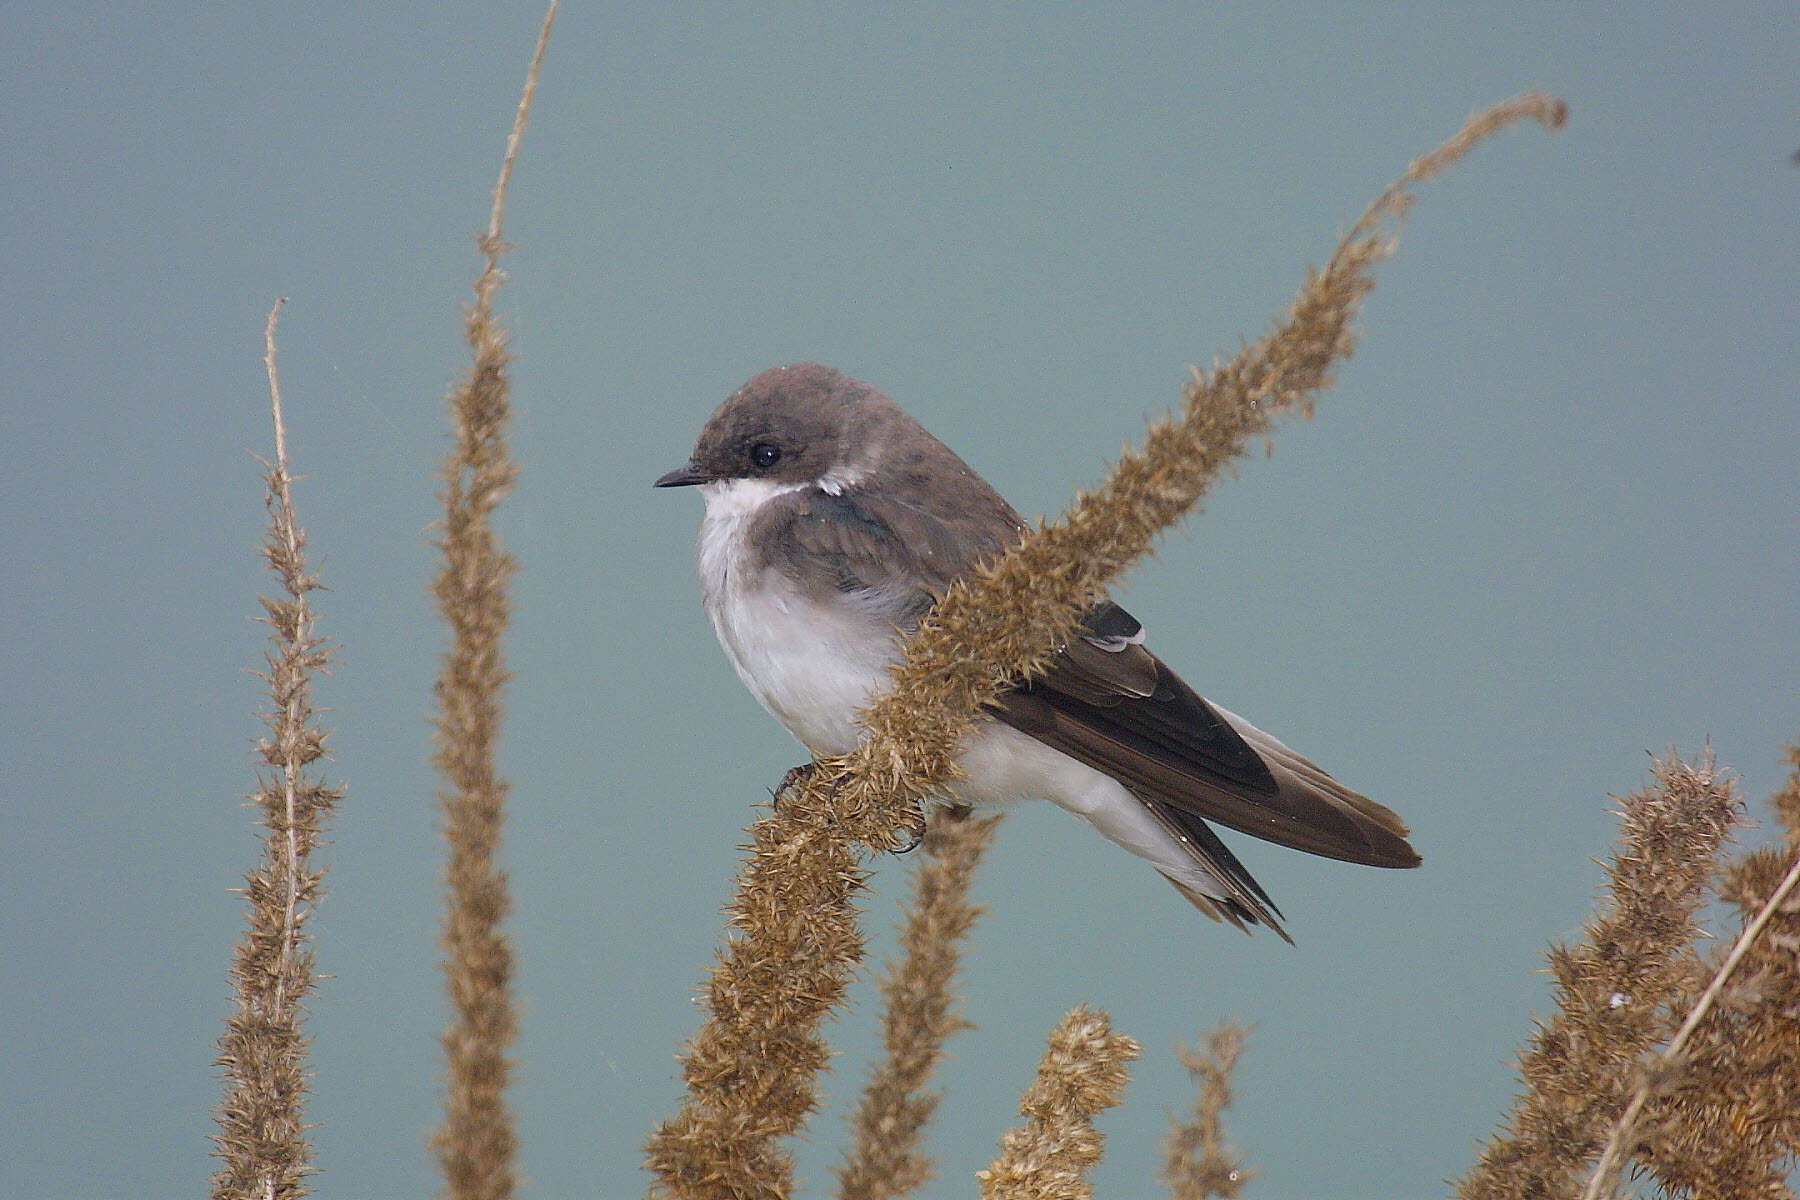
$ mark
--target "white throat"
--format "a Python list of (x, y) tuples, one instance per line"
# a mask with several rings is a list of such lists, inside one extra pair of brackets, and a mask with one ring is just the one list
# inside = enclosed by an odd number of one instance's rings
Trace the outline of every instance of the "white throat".
[(813, 487), (812, 483), (780, 483), (756, 479), (735, 479), (701, 486), (707, 509), (699, 536), (698, 559), (706, 610), (725, 653), (752, 695), (815, 753), (843, 753), (855, 747), (859, 732), (855, 718), (874, 692), (884, 687), (896, 640), (892, 626), (876, 618), (865, 606), (812, 599), (778, 570), (762, 570), (747, 538), (762, 508), (781, 497)]
[(699, 539), (699, 569), (709, 615), (724, 600), (728, 589), (744, 587), (744, 573), (749, 569), (750, 557), (744, 540), (754, 519), (765, 505), (782, 496), (803, 490), (811, 485), (798, 482), (782, 482), (750, 478), (740, 478), (703, 484), (699, 489), (707, 507)]

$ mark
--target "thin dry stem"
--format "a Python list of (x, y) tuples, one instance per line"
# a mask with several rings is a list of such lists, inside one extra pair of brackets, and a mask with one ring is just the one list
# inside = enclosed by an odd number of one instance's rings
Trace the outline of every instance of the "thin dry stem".
[(261, 600), (272, 643), (261, 678), (269, 687), (270, 709), (263, 714), (268, 730), (257, 749), (270, 774), (259, 774), (256, 799), (267, 833), (261, 861), (247, 876), (248, 929), (232, 960), (235, 1005), (220, 1041), (217, 1063), (225, 1069), (226, 1088), (217, 1117), (216, 1152), (223, 1162), (213, 1181), (213, 1200), (291, 1200), (306, 1195), (305, 1178), (312, 1170), (303, 1109), (307, 1086), (303, 1004), (316, 982), (306, 925), (321, 893), (322, 872), (309, 861), (325, 821), (343, 795), (309, 768), (326, 754), (326, 734), (317, 724), (309, 696), (314, 675), (327, 671), (332, 649), (316, 636), (308, 594), (320, 585), (304, 564), (305, 537), (293, 501), (275, 351), (278, 299), (265, 324), (265, 356), (277, 455), (265, 474), (269, 526), (261, 551), (281, 586), (282, 598)]
[(1028, 1123), (1003, 1135), (1000, 1154), (988, 1169), (977, 1172), (984, 1200), (1091, 1200), (1093, 1193), (1085, 1173), (1101, 1159), (1103, 1138), (1092, 1122), (1097, 1114), (1119, 1103), (1128, 1078), (1127, 1064), (1142, 1053), (1134, 1039), (1112, 1032), (1107, 1014), (1082, 1007), (1071, 1011), (1052, 1034), (1033, 1083), (1021, 1100), (1020, 1113)]
[(492, 246), (500, 243), (505, 200), (529, 113), (538, 83), (542, 63), (558, 8), (558, 0), (551, 0), (542, 22), (513, 124), (509, 133), (500, 173), (493, 191), (489, 222), (484, 241)]
[[(857, 852), (888, 848), (919, 820), (920, 805), (953, 777), (958, 752), (986, 704), (1023, 675), (1042, 670), (1096, 594), (1150, 548), (1155, 536), (1189, 511), (1252, 442), (1269, 438), (1277, 415), (1308, 412), (1313, 397), (1354, 344), (1350, 323), (1392, 241), (1376, 227), (1401, 215), (1407, 194), (1391, 188), (1341, 241), (1323, 270), (1308, 277), (1285, 321), (1222, 367), (1194, 378), (1181, 416), (1152, 426), (1141, 449), (1125, 456), (1101, 490), (1080, 497), (1058, 522), (1032, 531), (1011, 551), (949, 588), (907, 647), (890, 692), (863, 714), (869, 737), (853, 754), (821, 761), (753, 831), (754, 849), (740, 876), (728, 920), (737, 934), (722, 951), (706, 992), (707, 1020), (681, 1055), (689, 1091), (681, 1111), (653, 1133), (647, 1149), (656, 1193), (692, 1198), (786, 1197), (792, 1192), (792, 1158), (774, 1143), (796, 1131), (817, 1103), (815, 1077), (829, 1056), (818, 1025), (840, 997), (863, 952), (852, 895), (862, 883)], [(1554, 120), (1555, 103), (1533, 97), (1480, 115), (1447, 148), (1425, 159), (1435, 171), (1498, 126), (1528, 115)]]
[(1484, 140), (1520, 121), (1530, 119), (1549, 129), (1562, 128), (1569, 116), (1568, 105), (1560, 98), (1542, 91), (1532, 91), (1474, 114), (1457, 134), (1433, 151), (1414, 160), (1405, 174), (1383, 194), (1353, 228), (1350, 236), (1355, 237), (1373, 230), (1383, 218), (1402, 214), (1410, 202), (1405, 189), (1436, 177)]
[(1169, 1187), (1172, 1200), (1207, 1200), (1212, 1196), (1235, 1200), (1254, 1173), (1223, 1137), (1222, 1114), (1232, 1101), (1231, 1081), (1249, 1030), (1241, 1025), (1229, 1022), (1217, 1026), (1208, 1036), (1204, 1052), (1182, 1049), (1180, 1059), (1199, 1086), (1194, 1108), (1188, 1119), (1175, 1123), (1165, 1146), (1163, 1177)]
[[(285, 430), (276, 360), (275, 334), (279, 311), (287, 299), (279, 297), (266, 317), (264, 363), (269, 385), (277, 462), (268, 482), (277, 509), (271, 520), (271, 533), (280, 538), (284, 561), (301, 562), (300, 534), (292, 499), (285, 440)], [(297, 939), (301, 910), (302, 838), (296, 823), (301, 774), (292, 760), (283, 759), (282, 768), (283, 827), (287, 865), (280, 958), (277, 974), (276, 1008), (285, 1006), (288, 968), (298, 948)]]
[(840, 1200), (891, 1200), (914, 1193), (934, 1176), (934, 1163), (921, 1149), (923, 1133), (942, 1095), (925, 1089), (943, 1056), (946, 1039), (969, 1025), (960, 1015), (954, 984), (963, 940), (982, 911), (968, 900), (972, 877), (1001, 817), (978, 818), (952, 810), (935, 817), (921, 845), (926, 857), (917, 874), (900, 941), (900, 952), (881, 985), (885, 1055), (872, 1071), (852, 1123), (853, 1143), (838, 1174)]
[(501, 226), (505, 195), (556, 10), (553, 2), (543, 20), (495, 190), (488, 229), (479, 241), (485, 261), (464, 326), (473, 364), (448, 399), (456, 440), (443, 465), (443, 566), (433, 586), (438, 606), (452, 633), (436, 689), (434, 764), (447, 782), (440, 794), (448, 845), (446, 913), (441, 938), (452, 1018), (443, 1039), (447, 1079), (444, 1123), (432, 1140), (451, 1200), (502, 1200), (515, 1192), (516, 1137), (505, 1093), (512, 1065), (507, 1051), (517, 1035), (517, 1018), (511, 994), (513, 947), (500, 927), (511, 906), (506, 876), (497, 865), (508, 785), (499, 776), (495, 760), (502, 715), (501, 694), (509, 677), (500, 643), (510, 613), (506, 587), (516, 565), (493, 531), (492, 514), (517, 476), (504, 439), (511, 415), (507, 333), (492, 316), (492, 296), (503, 280)]
[(1792, 1195), (1787, 1182), (1800, 1154), (1800, 899), (1795, 898), (1800, 879), (1800, 744), (1786, 750), (1794, 771), (1770, 803), (1786, 837), (1782, 844), (1745, 852), (1726, 869), (1722, 895), (1739, 909), (1744, 925), (1728, 951), (1709, 965), (1710, 975), (1676, 1034), (1643, 1070), (1643, 1079), (1616, 1124), (1584, 1194), (1590, 1198), (1610, 1193), (1630, 1156), (1649, 1169), (1665, 1193), (1717, 1200), (1771, 1200)]
[(1691, 766), (1674, 757), (1654, 762), (1654, 785), (1621, 800), (1622, 831), (1608, 873), (1609, 906), (1588, 923), (1578, 944), (1552, 947), (1548, 955), (1556, 984), (1557, 1012), (1539, 1026), (1519, 1060), (1526, 1091), (1518, 1098), (1504, 1131), (1488, 1143), (1479, 1162), (1457, 1189), (1463, 1200), (1574, 1196), (1587, 1163), (1594, 1162), (1637, 1082), (1639, 1058), (1669, 1034), (1668, 1006), (1680, 992), (1692, 968), (1692, 943), (1701, 932), (1697, 920), (1708, 882), (1739, 809), (1730, 781), (1717, 777), (1710, 755)]

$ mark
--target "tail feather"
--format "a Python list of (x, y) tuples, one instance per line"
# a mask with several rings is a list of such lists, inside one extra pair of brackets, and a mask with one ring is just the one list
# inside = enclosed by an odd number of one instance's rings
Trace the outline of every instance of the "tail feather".
[(1266, 892), (1205, 821), (1193, 814), (1150, 797), (1137, 795), (1144, 806), (1195, 861), (1229, 893), (1224, 898), (1201, 893), (1165, 873), (1166, 877), (1191, 904), (1213, 918), (1225, 920), (1247, 933), (1246, 925), (1266, 926), (1291, 945), (1293, 941), (1281, 924), (1281, 913)]
[(1277, 782), (1278, 796), (1303, 796), (1316, 803), (1325, 803), (1351, 820), (1361, 836), (1363, 847), (1355, 856), (1328, 848), (1300, 846), (1310, 852), (1379, 866), (1404, 868), (1417, 867), (1422, 860), (1406, 840), (1411, 831), (1396, 812), (1343, 785), (1315, 764), (1238, 715), (1215, 705), (1216, 710), (1265, 762)]

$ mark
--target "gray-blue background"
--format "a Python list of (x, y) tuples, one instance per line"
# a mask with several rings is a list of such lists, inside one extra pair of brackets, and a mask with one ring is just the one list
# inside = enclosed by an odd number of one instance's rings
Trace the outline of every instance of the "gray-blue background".
[[(1778, 744), (1796, 733), (1800, 316), (1800, 103), (1792, 6), (1472, 6), (621, 7), (572, 4), (558, 24), (509, 210), (521, 485), (502, 522), (521, 563), (505, 768), (515, 783), (508, 842), (525, 1021), (516, 1090), (530, 1196), (637, 1194), (640, 1138), (678, 1099), (672, 1050), (692, 1030), (744, 824), (798, 748), (740, 689), (700, 614), (690, 558), (697, 498), (650, 490), (723, 395), (768, 364), (819, 358), (887, 388), (1029, 513), (1055, 511), (1175, 396), (1186, 369), (1258, 332), (1376, 191), (1478, 106), (1541, 85), (1573, 104), (1566, 133), (1513, 132), (1429, 188), (1367, 310), (1364, 345), (1311, 424), (1291, 426), (1120, 591), (1192, 682), (1412, 819), (1426, 866), (1406, 875), (1352, 868), (1232, 839), (1290, 917), (1298, 948), (1210, 926), (1150, 872), (1043, 804), (1009, 820), (985, 873), (967, 980), (977, 1031), (958, 1040), (936, 1136), (946, 1167), (932, 1195), (970, 1196), (1058, 1014), (1085, 1000), (1147, 1044), (1125, 1107), (1109, 1116), (1103, 1195), (1145, 1195), (1168, 1111), (1191, 1096), (1172, 1049), (1225, 1016), (1257, 1022), (1229, 1128), (1264, 1175), (1255, 1196), (1439, 1196), (1510, 1098), (1509, 1056), (1546, 998), (1539, 949), (1583, 920), (1613, 826), (1605, 797), (1639, 782), (1650, 750), (1712, 743), (1757, 797), (1779, 781)], [(6, 564), (0, 578), (0, 1195), (191, 1197), (204, 1189), (226, 958), (242, 917), (232, 889), (252, 859), (251, 788), (260, 497), (253, 452), (268, 452), (260, 326), (276, 295), (298, 496), (342, 664), (321, 690), (348, 799), (331, 830), (329, 894), (313, 926), (326, 979), (312, 1004), (320, 1196), (429, 1196), (441, 1003), (434, 956), (439, 850), (423, 713), (440, 637), (426, 600), (443, 393), (464, 360), (456, 320), (539, 11), (536, 6), (6, 5), (1, 43), (0, 496)], [(832, 1032), (845, 1057), (801, 1161), (817, 1194), (872, 1041), (868, 987)], [(884, 940), (908, 864), (879, 863), (869, 925)]]

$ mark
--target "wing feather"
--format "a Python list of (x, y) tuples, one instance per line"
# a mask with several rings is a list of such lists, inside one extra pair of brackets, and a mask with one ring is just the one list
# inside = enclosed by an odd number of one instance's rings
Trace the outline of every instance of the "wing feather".
[(1089, 615), (1089, 635), (1071, 644), (1046, 674), (1001, 697), (993, 709), (1000, 720), (1126, 784), (1140, 795), (1269, 841), (1326, 857), (1384, 867), (1415, 867), (1420, 859), (1406, 841), (1407, 829), (1395, 813), (1351, 790), (1273, 738), (1208, 703), (1137, 641), (1117, 633), (1131, 618), (1108, 602)]

